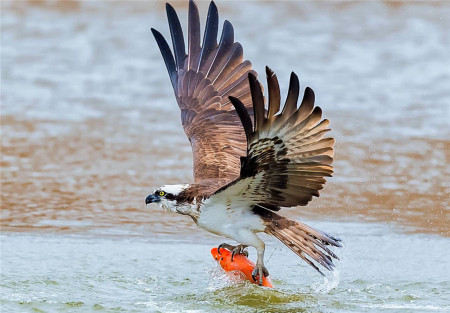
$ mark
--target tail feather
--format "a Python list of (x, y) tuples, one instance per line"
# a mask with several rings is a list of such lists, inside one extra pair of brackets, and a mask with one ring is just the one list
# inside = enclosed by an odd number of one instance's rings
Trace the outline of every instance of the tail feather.
[(291, 250), (320, 273), (324, 275), (317, 265), (318, 264), (330, 271), (334, 271), (335, 265), (333, 259), (339, 260), (338, 256), (326, 246), (342, 247), (341, 240), (326, 233), (315, 229), (303, 223), (287, 219), (271, 211), (258, 209), (254, 211), (263, 217), (266, 222), (266, 228), (265, 232), (277, 238)]
[(290, 245), (296, 248), (297, 253), (304, 253), (311, 257), (315, 261), (327, 269), (331, 271), (333, 270), (334, 265), (331, 260), (331, 258), (327, 258), (327, 256), (321, 251), (310, 241), (308, 239), (301, 236), (296, 236), (295, 238), (295, 233), (290, 229), (286, 229), (280, 231), (285, 239), (290, 240)]
[(309, 259), (302, 253), (300, 249), (298, 249), (295, 245), (291, 244), (284, 239), (284, 237), (282, 237), (280, 233), (277, 233), (275, 232), (270, 234), (274, 235), (277, 238), (282, 242), (290, 249), (300, 257), (306, 262), (319, 272), (321, 275), (325, 276), (321, 270)]

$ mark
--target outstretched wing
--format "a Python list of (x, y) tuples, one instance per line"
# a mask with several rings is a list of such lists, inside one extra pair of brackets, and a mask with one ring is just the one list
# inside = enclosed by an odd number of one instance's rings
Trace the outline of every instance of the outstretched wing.
[(321, 120), (322, 110), (318, 107), (314, 107), (314, 94), (311, 88), (306, 88), (300, 107), (297, 107), (299, 92), (299, 84), (297, 76), (292, 72), (287, 99), (281, 113), (276, 114), (280, 109), (280, 93), (277, 79), (275, 75), (270, 69), (266, 67), (269, 96), (268, 110), (266, 115), (261, 87), (255, 76), (249, 73), (249, 77), (254, 111), (254, 127), (245, 106), (236, 98), (230, 98), (240, 117), (244, 128), (247, 140), (247, 156), (242, 159), (240, 177), (235, 181), (220, 189), (216, 193), (223, 192), (230, 196), (235, 196), (276, 211), (281, 206), (288, 207), (307, 204), (314, 196), (318, 196), (326, 181), (324, 177), (332, 175), (333, 150), (334, 138), (323, 138), (328, 129), (329, 121), (325, 119)]
[(251, 95), (247, 77), (249, 73), (257, 74), (251, 69), (251, 63), (243, 58), (243, 50), (241, 45), (234, 41), (234, 31), (230, 22), (225, 21), (219, 43), (217, 43), (218, 27), (218, 13), (216, 5), (211, 1), (202, 44), (200, 46), (200, 24), (198, 10), (196, 4), (191, 0), (189, 4), (188, 43), (188, 50), (186, 54), (182, 29), (176, 13), (172, 6), (166, 3), (166, 8), (173, 46), (173, 54), (163, 36), (158, 31), (151, 29), (162, 53), (181, 112), (181, 118), (183, 127), (192, 147), (194, 163), (194, 179), (196, 183), (214, 179), (229, 182), (239, 177), (240, 157), (246, 155), (246, 146), (245, 137), (239, 117), (230, 102), (229, 95), (239, 98), (244, 108), (251, 108)]

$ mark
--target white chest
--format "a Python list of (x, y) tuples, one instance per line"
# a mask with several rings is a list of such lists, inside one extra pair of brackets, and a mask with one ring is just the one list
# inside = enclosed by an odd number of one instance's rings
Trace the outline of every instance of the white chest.
[(253, 213), (249, 205), (243, 203), (237, 204), (230, 201), (218, 201), (214, 199), (207, 199), (201, 207), (199, 217), (197, 220), (197, 225), (208, 231), (215, 234), (231, 238), (235, 238), (237, 233), (245, 231), (258, 232), (264, 231), (265, 227), (261, 218)]

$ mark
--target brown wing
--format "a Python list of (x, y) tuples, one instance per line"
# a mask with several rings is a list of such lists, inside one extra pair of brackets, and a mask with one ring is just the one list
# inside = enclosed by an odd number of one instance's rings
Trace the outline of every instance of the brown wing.
[(232, 25), (228, 21), (224, 22), (222, 34), (219, 43), (217, 43), (218, 27), (218, 12), (214, 2), (210, 4), (202, 45), (200, 45), (200, 26), (198, 10), (196, 4), (191, 0), (189, 4), (188, 43), (188, 50), (186, 54), (182, 29), (176, 13), (172, 6), (166, 5), (167, 13), (173, 46), (173, 54), (163, 36), (156, 30), (152, 30), (166, 64), (178, 104), (181, 110), (181, 119), (184, 130), (191, 143), (194, 160), (194, 182), (198, 182), (210, 179), (218, 179), (229, 182), (239, 177), (240, 163), (240, 157), (246, 155), (246, 144), (244, 132), (238, 115), (229, 100), (229, 95), (239, 98), (245, 108), (251, 108), (251, 95), (247, 77), (249, 73), (257, 74), (251, 69), (251, 63), (243, 58), (243, 50), (241, 45), (234, 41), (234, 34)]
[(318, 107), (314, 107), (314, 94), (311, 88), (306, 88), (301, 105), (297, 107), (299, 92), (299, 84), (297, 76), (292, 72), (287, 99), (282, 111), (276, 115), (280, 108), (280, 97), (279, 88), (276, 76), (270, 69), (266, 67), (269, 93), (269, 103), (267, 116), (264, 109), (264, 100), (260, 85), (253, 74), (249, 74), (249, 79), (252, 92), (253, 105), (255, 113), (254, 120), (254, 127), (247, 111), (241, 102), (235, 98), (231, 98), (232, 102), (240, 116), (246, 133), (248, 149), (247, 156), (243, 158), (239, 179), (222, 188), (217, 193), (223, 192), (230, 197), (238, 197), (244, 199), (249, 203), (257, 204), (276, 211), (281, 206), (288, 207), (307, 204), (314, 196), (318, 196), (326, 181), (324, 177), (329, 176), (333, 173), (332, 163), (334, 138), (322, 138), (328, 130), (329, 120), (322, 120), (322, 110)]

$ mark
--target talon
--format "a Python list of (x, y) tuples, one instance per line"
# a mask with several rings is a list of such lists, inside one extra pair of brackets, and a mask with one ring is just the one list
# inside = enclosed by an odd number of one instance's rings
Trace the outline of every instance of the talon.
[(235, 246), (232, 251), (232, 255), (231, 260), (233, 262), (234, 255), (238, 254), (239, 255), (246, 255), (244, 256), (248, 257), (248, 253), (245, 249), (249, 246), (240, 244), (236, 246)]
[(224, 244), (220, 244), (217, 249), (218, 249), (218, 254), (221, 255), (220, 249), (222, 249)]
[(265, 266), (261, 265), (256, 265), (252, 272), (252, 277), (255, 282), (259, 282), (257, 283), (261, 286), (263, 282), (263, 277), (265, 277), (269, 276), (269, 273)]
[(231, 250), (235, 247), (228, 244), (224, 243), (220, 244), (218, 247), (218, 252), (220, 256), (221, 254), (220, 249), (226, 249), (231, 251)]
[(245, 249), (249, 246), (240, 244), (236, 246), (231, 245), (229, 244), (223, 243), (218, 246), (218, 252), (220, 256), (221, 254), (220, 249), (226, 249), (232, 252), (231, 261), (232, 263), (236, 254), (241, 254), (246, 256), (247, 257), (248, 257), (248, 253)]

